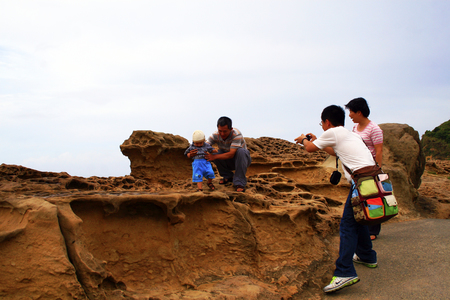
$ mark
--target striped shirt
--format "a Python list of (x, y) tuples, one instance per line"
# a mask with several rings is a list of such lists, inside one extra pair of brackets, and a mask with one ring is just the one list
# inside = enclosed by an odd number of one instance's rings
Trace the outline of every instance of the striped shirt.
[(207, 142), (211, 145), (217, 144), (219, 148), (219, 151), (224, 152), (229, 152), (231, 148), (234, 149), (242, 148), (247, 149), (246, 143), (244, 138), (242, 134), (238, 129), (234, 128), (231, 131), (229, 136), (224, 140), (219, 135), (218, 131), (214, 132), (208, 139)]
[(363, 131), (358, 131), (357, 126), (358, 128), (358, 124), (356, 124), (353, 128), (353, 132), (354, 132), (361, 136), (364, 141), (374, 157), (376, 156), (375, 148), (374, 145), (382, 144), (383, 142), (383, 132), (381, 128), (376, 124), (374, 122), (370, 121), (368, 125), (365, 127)]

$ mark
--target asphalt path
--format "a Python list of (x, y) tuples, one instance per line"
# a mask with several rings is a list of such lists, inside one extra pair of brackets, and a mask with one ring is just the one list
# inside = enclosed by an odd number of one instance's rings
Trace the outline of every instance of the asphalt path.
[(356, 263), (355, 266), (360, 282), (331, 294), (324, 294), (323, 299), (337, 300), (344, 299), (428, 299), (450, 299), (450, 219), (422, 219), (420, 220), (383, 224), (380, 235), (373, 243), (373, 247), (377, 253), (379, 267), (372, 269)]

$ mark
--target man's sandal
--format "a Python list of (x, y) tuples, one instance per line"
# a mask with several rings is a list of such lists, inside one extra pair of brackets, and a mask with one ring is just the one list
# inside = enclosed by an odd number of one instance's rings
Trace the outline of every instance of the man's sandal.
[(233, 178), (222, 178), (219, 182), (219, 184), (224, 185), (228, 183), (233, 181)]
[(197, 189), (197, 192), (203, 192), (203, 189)]
[(236, 192), (245, 192), (245, 187), (241, 185), (237, 185), (235, 186)]
[(215, 190), (215, 187), (213, 183), (211, 182), (212, 183), (207, 183), (208, 186), (211, 190)]

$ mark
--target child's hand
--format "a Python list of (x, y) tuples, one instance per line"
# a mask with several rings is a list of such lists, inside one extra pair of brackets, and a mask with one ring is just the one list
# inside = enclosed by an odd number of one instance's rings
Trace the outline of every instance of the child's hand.
[(191, 150), (188, 154), (188, 157), (191, 158), (197, 155), (198, 150), (196, 149)]
[(218, 150), (214, 148), (212, 151), (212, 153), (217, 153), (218, 151)]

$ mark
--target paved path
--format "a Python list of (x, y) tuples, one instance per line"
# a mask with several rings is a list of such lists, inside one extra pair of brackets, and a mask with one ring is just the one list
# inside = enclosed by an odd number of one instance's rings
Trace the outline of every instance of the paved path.
[(383, 224), (380, 236), (372, 244), (378, 255), (378, 268), (371, 269), (359, 264), (354, 265), (360, 279), (359, 283), (331, 294), (324, 295), (323, 299), (331, 300), (350, 299), (390, 299), (428, 299), (433, 300), (450, 299), (450, 220), (425, 219), (419, 220), (388, 224)]

